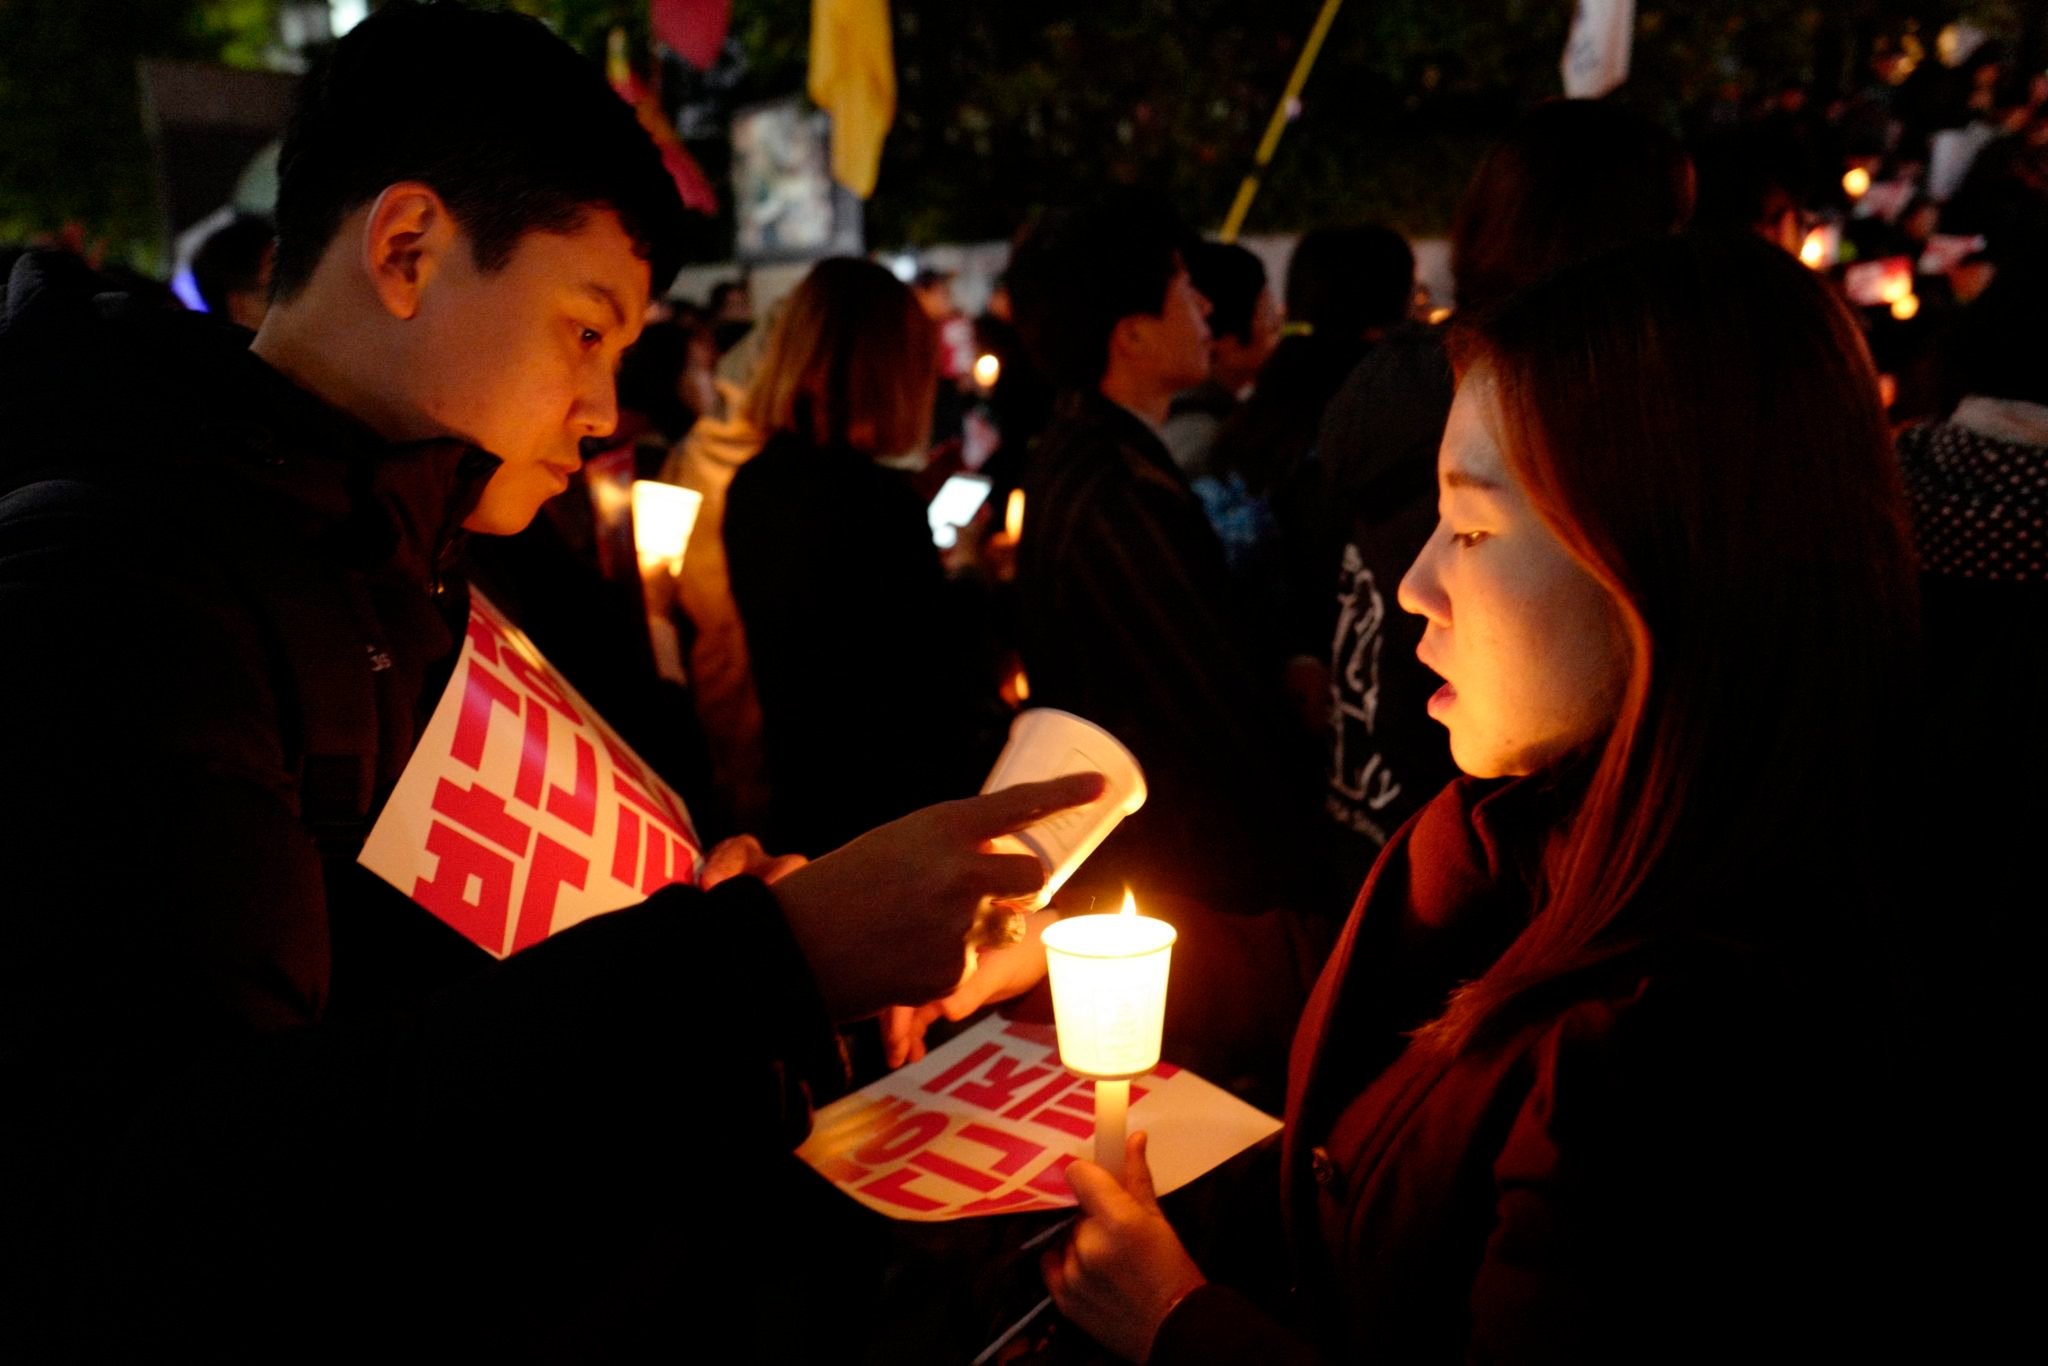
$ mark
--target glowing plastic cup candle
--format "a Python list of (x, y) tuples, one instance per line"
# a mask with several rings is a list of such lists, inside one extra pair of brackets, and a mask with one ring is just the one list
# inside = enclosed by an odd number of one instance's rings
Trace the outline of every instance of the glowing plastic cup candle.
[(632, 507), (636, 552), (643, 570), (650, 572), (665, 566), (671, 573), (679, 573), (685, 549), (702, 503), (702, 495), (696, 491), (653, 480), (635, 480), (632, 486)]
[(1073, 1072), (1095, 1080), (1095, 1160), (1122, 1182), (1129, 1081), (1159, 1064), (1164, 1008), (1175, 929), (1164, 921), (1138, 915), (1128, 890), (1121, 914), (1070, 916), (1045, 929), (1044, 936), (1061, 1061)]

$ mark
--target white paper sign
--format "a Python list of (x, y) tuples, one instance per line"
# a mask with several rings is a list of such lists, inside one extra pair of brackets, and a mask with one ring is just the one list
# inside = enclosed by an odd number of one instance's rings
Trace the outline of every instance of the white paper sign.
[[(1070, 1207), (1076, 1203), (1062, 1173), (1075, 1158), (1093, 1155), (1093, 1083), (1061, 1067), (1052, 1026), (1015, 1023), (992, 1016), (918, 1062), (816, 1112), (811, 1138), (797, 1151), (813, 1167), (862, 1204), (901, 1220), (932, 1221)], [(1159, 1194), (1179, 1188), (1281, 1128), (1283, 1124), (1190, 1072), (1165, 1063), (1132, 1082), (1129, 1128), (1148, 1132), (1148, 1157)]]
[(701, 862), (701, 844), (682, 800), (652, 772), (487, 599), (473, 591), (471, 618), (457, 667), (396, 789), (372, 830), (358, 861), (499, 958), (597, 914), (637, 903), (666, 883), (695, 881)]
[(1635, 18), (1633, 0), (1578, 0), (1561, 67), (1564, 91), (1568, 99), (1599, 99), (1623, 83), (1628, 78)]

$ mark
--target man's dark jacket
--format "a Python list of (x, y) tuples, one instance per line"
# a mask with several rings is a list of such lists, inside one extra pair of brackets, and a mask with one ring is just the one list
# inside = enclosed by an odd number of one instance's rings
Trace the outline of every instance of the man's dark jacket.
[(738, 1284), (757, 1252), (727, 1206), (804, 1131), (803, 1065), (830, 1038), (814, 986), (772, 896), (747, 879), (706, 895), (677, 887), (495, 966), (353, 862), (451, 667), (468, 599), (444, 571), (495, 458), (453, 442), (395, 447), (287, 381), (247, 351), (247, 334), (192, 316), (131, 307), (66, 258), (28, 256), (14, 270), (0, 327), (0, 1052), (0, 1166), (6, 1186), (0, 1353), (27, 1359), (192, 1342), (217, 1355), (389, 1342), (397, 1324), (414, 1340), (535, 1346), (641, 1341), (651, 1304), (683, 1309), (686, 1277), (663, 1274), (685, 1225), (719, 1227)]
[(1135, 415), (1098, 395), (1070, 395), (1029, 456), (1022, 485), (1028, 495), (1017, 568), (1021, 647), (1033, 702), (1074, 712), (1112, 732), (1132, 750), (1148, 777), (1149, 799), (1076, 875), (1075, 888), (1118, 896), (1125, 881), (1143, 898), (1148, 890), (1184, 895), (1223, 909), (1251, 912), (1290, 902), (1309, 878), (1302, 849), (1311, 781), (1287, 731), (1278, 659), (1259, 659), (1218, 542), (1197, 499), (1156, 434)]

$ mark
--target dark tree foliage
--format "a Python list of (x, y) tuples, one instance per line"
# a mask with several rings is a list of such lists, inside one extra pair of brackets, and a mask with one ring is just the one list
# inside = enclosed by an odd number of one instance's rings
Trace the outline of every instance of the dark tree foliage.
[[(869, 241), (886, 246), (1006, 237), (1039, 206), (1082, 197), (1105, 183), (1143, 183), (1168, 191), (1193, 222), (1211, 228), (1222, 221), (1321, 3), (1317, 0), (891, 0), (900, 99), (876, 195), (867, 208)], [(1572, 0), (1346, 0), (1246, 226), (1248, 232), (1294, 230), (1324, 222), (1377, 218), (1415, 234), (1441, 232), (1481, 150), (1522, 108), (1554, 94)], [(275, 0), (0, 0), (0, 240), (50, 232), (72, 221), (124, 253), (147, 258), (158, 246), (154, 187), (139, 111), (136, 58), (178, 56), (256, 66), (277, 57)], [(1633, 76), (1622, 96), (1679, 128), (1795, 79), (1850, 89), (1871, 46), (1914, 26), (1925, 42), (1959, 15), (2009, 35), (2039, 0), (1639, 0)], [(583, 53), (602, 61), (608, 32), (623, 26), (642, 65), (658, 75), (669, 108), (688, 108), (690, 148), (721, 190), (730, 174), (723, 119), (737, 105), (802, 91), (808, 52), (811, 0), (734, 0), (729, 48), (714, 78), (649, 56), (647, 0), (504, 0), (549, 22)], [(730, 216), (700, 221), (691, 256), (715, 260), (730, 251)]]

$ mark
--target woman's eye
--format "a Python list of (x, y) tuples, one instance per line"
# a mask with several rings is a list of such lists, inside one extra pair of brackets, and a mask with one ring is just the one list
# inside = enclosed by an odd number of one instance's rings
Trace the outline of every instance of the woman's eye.
[(1453, 541), (1462, 548), (1472, 548), (1490, 536), (1490, 532), (1482, 531), (1472, 531), (1452, 534)]
[(584, 346), (594, 346), (602, 342), (602, 334), (595, 329), (584, 327), (579, 330), (579, 339)]

